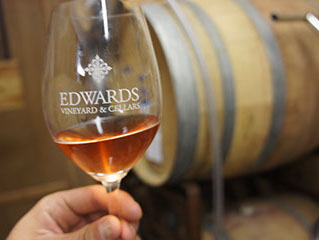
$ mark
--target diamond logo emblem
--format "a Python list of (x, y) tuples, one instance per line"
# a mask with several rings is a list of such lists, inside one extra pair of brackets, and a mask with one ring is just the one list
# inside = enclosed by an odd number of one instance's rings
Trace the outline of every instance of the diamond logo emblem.
[(99, 81), (103, 80), (105, 76), (109, 74), (109, 73), (112, 69), (106, 62), (97, 55), (96, 56), (91, 62), (85, 70), (94, 80)]

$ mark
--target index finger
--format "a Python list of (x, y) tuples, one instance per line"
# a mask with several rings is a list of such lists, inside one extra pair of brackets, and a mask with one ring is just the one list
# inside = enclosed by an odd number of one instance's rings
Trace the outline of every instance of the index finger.
[[(142, 211), (138, 203), (127, 193), (121, 190), (116, 191), (111, 193), (106, 193), (104, 187), (100, 185), (93, 185), (95, 186), (90, 186), (56, 193), (51, 196), (54, 199), (61, 202), (59, 207), (66, 211), (71, 211), (79, 216), (87, 215), (96, 212), (101, 211), (105, 211), (110, 214), (115, 215), (128, 221), (131, 222), (139, 221), (142, 216)], [(54, 214), (54, 209), (52, 209), (52, 214)]]

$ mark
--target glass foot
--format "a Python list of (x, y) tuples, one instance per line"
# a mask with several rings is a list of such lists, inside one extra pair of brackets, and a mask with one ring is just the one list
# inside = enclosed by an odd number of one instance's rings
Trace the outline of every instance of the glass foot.
[(107, 192), (109, 193), (114, 191), (120, 188), (120, 186), (121, 180), (120, 180), (116, 182), (102, 182), (102, 183), (105, 187)]
[(102, 183), (105, 187), (108, 193), (111, 192), (112, 192), (120, 188), (120, 184), (122, 179), (126, 176), (129, 170), (125, 170), (112, 174), (94, 173), (89, 173), (89, 175), (93, 177), (96, 180)]

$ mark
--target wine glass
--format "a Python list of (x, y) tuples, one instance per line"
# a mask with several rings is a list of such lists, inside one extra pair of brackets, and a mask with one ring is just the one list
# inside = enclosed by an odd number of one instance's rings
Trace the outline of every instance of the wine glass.
[(105, 186), (108, 192), (118, 189), (122, 179), (142, 156), (151, 143), (159, 127), (161, 108), (161, 96), (158, 67), (146, 22), (138, 4), (132, 1), (110, 0), (75, 0), (58, 5), (53, 12), (51, 22), (47, 50), (47, 55), (42, 97), (44, 114), (49, 131), (54, 141), (64, 153), (68, 157), (84, 171)]

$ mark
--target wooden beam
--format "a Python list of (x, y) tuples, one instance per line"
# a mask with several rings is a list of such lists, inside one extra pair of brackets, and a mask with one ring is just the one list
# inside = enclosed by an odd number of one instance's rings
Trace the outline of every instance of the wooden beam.
[(21, 109), (24, 105), (23, 100), (23, 96), (22, 83), (17, 62), (13, 60), (2, 60), (0, 63), (0, 111), (4, 111)]

